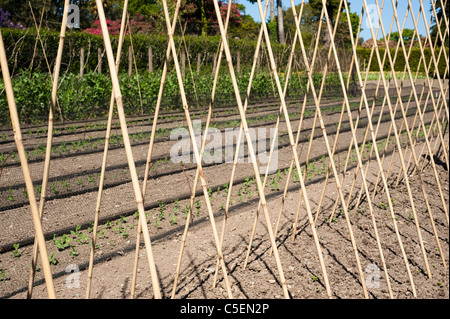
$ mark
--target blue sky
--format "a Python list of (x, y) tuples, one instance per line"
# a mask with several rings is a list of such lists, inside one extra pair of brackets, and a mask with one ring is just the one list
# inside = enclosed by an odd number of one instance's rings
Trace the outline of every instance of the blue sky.
[[(382, 15), (383, 25), (386, 33), (388, 33), (393, 16), (392, 0), (384, 0), (384, 7)], [(246, 8), (246, 14), (251, 15), (255, 21), (261, 21), (257, 3), (253, 4), (246, 0), (238, 0), (239, 3), (243, 4)], [(401, 27), (407, 11), (408, 1), (404, 0), (398, 0), (397, 12), (399, 19), (400, 28)], [(363, 0), (348, 0), (351, 12), (355, 12), (360, 16), (363, 4)], [(371, 32), (368, 23), (366, 27), (366, 18), (364, 18), (362, 26), (363, 30), (361, 33), (361, 37), (365, 40), (372, 38)], [(423, 5), (425, 9), (425, 13), (427, 20), (428, 27), (430, 27), (430, 19), (431, 15), (430, 8), (430, 0), (423, 0)], [(417, 0), (411, 0), (416, 21), (419, 14), (420, 2)], [(422, 36), (426, 36), (426, 31), (421, 12), (418, 27), (419, 31)], [(413, 20), (409, 12), (405, 25), (405, 28), (414, 29)], [(285, 10), (291, 6), (290, 0), (283, 0), (283, 7)], [(375, 0), (367, 0), (368, 7), (369, 6), (376, 3)], [(393, 32), (397, 31), (395, 20), (391, 31)], [(295, 5), (301, 4), (302, 0), (294, 0)], [(381, 28), (378, 34), (378, 39), (382, 38)], [(381, 6), (382, 0), (378, 0), (378, 1)], [(262, 5), (264, 8), (264, 1), (262, 0)]]

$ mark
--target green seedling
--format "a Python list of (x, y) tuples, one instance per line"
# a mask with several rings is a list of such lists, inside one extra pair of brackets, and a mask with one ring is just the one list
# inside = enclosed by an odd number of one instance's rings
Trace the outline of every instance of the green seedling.
[(7, 196), (7, 200), (10, 201), (15, 201), (13, 194), (13, 191), (11, 187), (9, 187)]
[(70, 246), (71, 239), (68, 235), (64, 234), (61, 237), (61, 239), (57, 239), (56, 236), (56, 234), (54, 234), (53, 240), (56, 246), (60, 251), (64, 250)]
[(58, 263), (58, 261), (55, 256), (55, 253), (52, 253), (50, 257), (49, 255), (49, 263), (52, 265), (57, 265)]
[(20, 257), (21, 255), (20, 251), (19, 250), (19, 244), (17, 243), (18, 244), (13, 244), (14, 251), (13, 249), (12, 253), (15, 258), (16, 257)]

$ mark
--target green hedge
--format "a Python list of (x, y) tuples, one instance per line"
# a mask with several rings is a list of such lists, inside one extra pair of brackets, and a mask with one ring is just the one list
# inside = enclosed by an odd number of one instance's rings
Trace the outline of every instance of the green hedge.
[[(408, 61), (413, 75), (415, 75), (421, 56), (420, 48), (412, 48)], [(396, 72), (403, 72), (405, 68), (405, 57), (401, 48), (399, 48), (399, 52), (395, 61), (394, 68)], [(366, 66), (369, 65), (369, 61), (371, 50), (371, 48), (357, 48), (357, 54), (362, 65), (365, 59)], [(442, 53), (438, 66), (439, 74), (442, 79), (444, 77), (445, 69), (447, 65)], [(380, 70), (376, 54), (374, 52), (370, 66), (370, 71), (379, 72)], [(431, 58), (431, 49), (427, 48), (424, 51), (427, 63), (427, 68)], [(386, 57), (383, 67), (383, 71), (390, 71), (390, 63), (388, 57)], [(429, 75), (433, 77), (435, 70), (435, 66), (433, 62), (431, 62), (431, 66), (429, 70)], [(420, 67), (419, 72), (424, 73), (425, 71), (424, 64), (420, 62)], [(380, 48), (379, 50), (381, 59), (383, 59), (385, 48)], [(438, 59), (440, 48), (435, 48), (435, 57)], [(395, 49), (391, 47), (390, 52), (393, 60), (395, 53)], [(448, 57), (449, 53), (449, 47), (445, 48)], [(446, 78), (448, 78), (448, 74), (447, 72)]]
[[(62, 72), (66, 71), (78, 74), (80, 69), (80, 62), (79, 53), (82, 46), (85, 51), (85, 72), (93, 71), (97, 65), (97, 54), (98, 48), (103, 49), (103, 40), (101, 35), (93, 35), (78, 31), (68, 30), (66, 35), (62, 61), (63, 61)], [(29, 69), (32, 59), (38, 32), (34, 29), (21, 30), (5, 28), (1, 30), (9, 59), (10, 67), (15, 69), (16, 73)], [(153, 57), (153, 64), (155, 69), (162, 69), (167, 47), (167, 35), (148, 35), (138, 34), (133, 36), (134, 51), (137, 56), (137, 66), (139, 70), (148, 70), (148, 46), (152, 45)], [(201, 37), (187, 34), (185, 38), (187, 50), (191, 64), (195, 68), (197, 64), (197, 53), (202, 53), (202, 60), (208, 54), (202, 65), (202, 71), (206, 65), (210, 71), (214, 54), (218, 52), (220, 37), (216, 36)], [(241, 59), (241, 69), (250, 69), (252, 63), (256, 41), (229, 38), (230, 51), (234, 54), (239, 51)], [(41, 31), (40, 35), (46, 48), (46, 54), (51, 67), (55, 61), (59, 42), (59, 33), (52, 31)], [(38, 43), (32, 71), (41, 72), (48, 72), (40, 44)], [(286, 46), (273, 43), (272, 48), (279, 62), (285, 64), (288, 58), (286, 51)], [(125, 36), (122, 54), (122, 71), (127, 69), (127, 54), (130, 44), (130, 36)], [(117, 49), (118, 36), (111, 36), (114, 53)], [(174, 40), (178, 47), (184, 46), (181, 37), (175, 35)], [(103, 70), (107, 69), (106, 55), (103, 60)]]

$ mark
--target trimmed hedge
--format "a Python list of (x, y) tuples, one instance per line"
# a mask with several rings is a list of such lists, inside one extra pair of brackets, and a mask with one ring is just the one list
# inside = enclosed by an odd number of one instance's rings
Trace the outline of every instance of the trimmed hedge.
[[(417, 69), (421, 58), (421, 53), (420, 48), (412, 48), (408, 61), (413, 75), (415, 75)], [(400, 48), (395, 61), (394, 68), (396, 72), (403, 72), (405, 69), (405, 58), (402, 49)], [(366, 66), (369, 65), (369, 61), (371, 50), (371, 48), (358, 48), (357, 52), (361, 65), (365, 59)], [(439, 61), (438, 68), (440, 77), (443, 78), (446, 66), (447, 66), (443, 54), (442, 55)], [(379, 72), (380, 70), (376, 54), (374, 52), (370, 66), (370, 71)], [(431, 49), (427, 48), (424, 51), (427, 63), (427, 67), (432, 58), (431, 57)], [(390, 63), (388, 58), (386, 57), (383, 67), (383, 71), (390, 71)], [(434, 78), (435, 66), (432, 61), (429, 71), (429, 75)], [(379, 48), (380, 55), (382, 60), (385, 52), (385, 48)], [(420, 67), (419, 72), (424, 73), (425, 71), (424, 64), (420, 62)], [(391, 57), (394, 59), (395, 52), (395, 48), (390, 48)], [(435, 57), (438, 59), (440, 48), (435, 48)], [(449, 49), (447, 46), (445, 49), (448, 57), (449, 53)], [(446, 79), (449, 76), (447, 72)]]
[[(68, 30), (66, 34), (65, 43), (62, 60), (63, 62), (62, 71), (78, 74), (80, 70), (80, 50), (82, 46), (85, 51), (85, 73), (92, 71), (97, 67), (97, 56), (98, 48), (103, 49), (103, 40), (101, 35), (93, 35), (78, 31)], [(18, 72), (29, 69), (33, 54), (37, 37), (36, 29), (19, 30), (5, 28), (1, 30), (9, 59), (10, 67)], [(152, 46), (154, 69), (162, 69), (167, 47), (167, 34), (153, 35), (137, 34), (132, 37), (137, 66), (139, 70), (148, 70), (148, 46)], [(202, 65), (202, 71), (207, 65), (211, 71), (214, 54), (218, 52), (218, 48), (220, 41), (220, 36), (213, 36), (203, 37), (192, 35), (186, 35), (185, 39), (190, 61), (194, 68), (197, 64), (197, 53), (202, 53), (202, 59), (206, 58)], [(234, 54), (239, 51), (241, 60), (241, 69), (250, 68), (253, 58), (256, 41), (229, 38), (230, 51)], [(51, 67), (56, 59), (59, 40), (59, 33), (54, 31), (41, 31), (40, 35), (46, 48), (46, 54)], [(38, 42), (36, 49), (36, 54), (32, 71), (41, 72), (48, 72), (41, 46)], [(285, 45), (272, 43), (274, 54), (281, 63), (287, 63), (288, 56)], [(127, 55), (130, 44), (130, 36), (125, 36), (122, 55), (122, 71), (126, 71)], [(117, 49), (118, 36), (110, 36), (114, 53)], [(175, 43), (180, 47), (184, 45), (180, 36), (174, 36)], [(103, 70), (107, 69), (106, 55), (103, 59)]]

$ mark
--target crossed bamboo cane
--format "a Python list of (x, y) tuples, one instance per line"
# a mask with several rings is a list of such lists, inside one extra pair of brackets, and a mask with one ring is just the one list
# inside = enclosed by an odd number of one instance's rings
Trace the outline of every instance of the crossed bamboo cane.
[[(44, 277), (47, 289), (48, 297), (52, 299), (56, 298), (51, 270), (47, 250), (45, 243), (45, 239), (42, 227), (41, 218), (34, 191), (33, 183), (31, 178), (30, 171), (24, 148), (19, 119), (12, 86), (11, 81), (11, 77), (9, 72), (5, 49), (2, 34), (0, 31), (0, 62), (10, 114), (15, 140), (27, 191), (33, 223), (35, 230), (35, 234), (40, 257), (44, 274)], [(65, 21), (63, 17), (63, 25), (65, 26), (66, 19)]]

